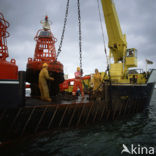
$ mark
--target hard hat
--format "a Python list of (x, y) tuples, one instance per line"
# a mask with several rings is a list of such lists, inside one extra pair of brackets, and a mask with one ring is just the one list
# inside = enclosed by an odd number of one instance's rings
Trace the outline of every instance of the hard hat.
[(41, 66), (44, 67), (48, 67), (48, 65), (49, 64), (45, 63)]
[(80, 71), (80, 67), (77, 67), (77, 70)]
[(95, 69), (95, 73), (96, 71), (99, 72), (97, 68)]

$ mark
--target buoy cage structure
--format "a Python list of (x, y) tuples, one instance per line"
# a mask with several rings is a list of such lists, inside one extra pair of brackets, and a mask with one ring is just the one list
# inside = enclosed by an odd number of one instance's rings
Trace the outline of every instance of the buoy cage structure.
[(7, 32), (7, 28), (8, 28), (10, 24), (6, 20), (4, 17), (4, 16), (0, 11), (0, 80), (17, 80), (18, 78), (18, 68), (16, 64), (16, 60), (15, 59), (11, 59), (11, 61), (9, 62), (5, 59), (8, 57), (9, 57), (8, 49), (7, 44), (7, 39), (10, 35), (8, 31)]
[(50, 95), (52, 96), (56, 96), (59, 92), (59, 84), (63, 82), (64, 80), (63, 64), (58, 61), (57, 62), (56, 53), (55, 44), (57, 40), (53, 35), (50, 29), (50, 21), (48, 20), (48, 16), (45, 16), (45, 19), (41, 21), (42, 26), (43, 24), (43, 29), (38, 30), (38, 31), (34, 39), (36, 42), (36, 46), (35, 51), (34, 58), (28, 58), (28, 60), (26, 72), (26, 81), (30, 83), (31, 91), (31, 96), (35, 97), (40, 96), (40, 93), (38, 85), (38, 79), (39, 73), (42, 67), (43, 63), (47, 63), (48, 64), (48, 68), (49, 74), (50, 76), (54, 77), (55, 80), (53, 81), (48, 81), (48, 86), (50, 91)]

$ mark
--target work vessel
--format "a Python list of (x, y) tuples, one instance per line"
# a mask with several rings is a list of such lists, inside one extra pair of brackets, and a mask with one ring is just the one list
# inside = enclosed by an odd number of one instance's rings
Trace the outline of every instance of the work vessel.
[[(11, 82), (15, 79), (17, 84), (16, 99), (19, 103), (8, 101), (0, 104), (0, 130), (0, 137), (1, 145), (6, 141), (15, 139), (16, 138), (36, 134), (39, 132), (59, 129), (64, 128), (71, 128), (79, 127), (99, 122), (103, 122), (107, 120), (113, 121), (111, 120), (122, 119), (131, 116), (136, 113), (144, 110), (149, 105), (155, 84), (156, 70), (145, 71), (136, 69), (137, 65), (137, 50), (134, 48), (127, 49), (126, 35), (122, 34), (121, 28), (113, 0), (101, 0), (108, 37), (109, 57), (107, 57), (107, 69), (101, 73), (101, 79), (102, 81), (98, 89), (92, 92), (91, 84), (91, 75), (83, 76), (82, 81), (85, 93), (85, 97), (77, 96), (77, 98), (72, 96), (72, 87), (71, 82), (76, 80), (74, 78), (64, 80), (64, 76), (63, 65), (58, 61), (58, 57), (61, 50), (56, 54), (55, 45), (56, 40), (51, 31), (48, 16), (41, 22), (44, 28), (38, 31), (35, 37), (36, 45), (34, 58), (28, 58), (27, 68), (26, 72), (19, 72), (19, 77), (17, 77), (17, 68), (13, 61), (13, 67), (16, 74), (13, 79), (8, 76), (0, 78), (0, 82), (7, 81)], [(40, 101), (40, 94), (38, 86), (38, 75), (43, 63), (46, 62), (49, 66), (49, 73), (56, 81), (48, 83), (49, 88), (53, 101), (51, 102)], [(0, 46), (1, 46), (0, 53), (0, 63), (4, 63), (5, 59), (4, 54), (6, 54), (6, 50), (3, 50), (4, 44), (4, 28), (6, 29), (7, 25), (0, 20), (1, 27)], [(29, 82), (31, 90), (31, 97), (24, 97), (25, 82)], [(69, 5), (69, 0), (67, 0), (67, 5), (61, 43), (62, 45), (66, 25)], [(80, 66), (82, 70), (81, 53), (81, 20), (79, 15), (78, 21), (79, 20)], [(9, 85), (8, 89), (3, 89), (7, 92), (8, 90), (14, 94), (15, 90), (11, 90)], [(79, 1), (78, 1), (78, 11), (80, 16)], [(5, 66), (2, 70), (0, 67), (0, 72), (4, 70)], [(10, 96), (6, 94), (5, 99)]]

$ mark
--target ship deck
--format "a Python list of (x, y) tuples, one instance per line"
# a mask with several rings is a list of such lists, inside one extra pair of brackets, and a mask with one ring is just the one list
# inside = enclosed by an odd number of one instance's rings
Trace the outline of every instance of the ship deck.
[(91, 102), (89, 100), (89, 96), (87, 95), (86, 94), (84, 98), (83, 98), (80, 96), (74, 97), (70, 95), (65, 95), (67, 96), (58, 96), (54, 98), (53, 97), (51, 102), (44, 101), (39, 98), (36, 98), (26, 97), (25, 103), (25, 107), (32, 106), (41, 106), (50, 105), (48, 106), (53, 105), (59, 105), (74, 104), (87, 103)]

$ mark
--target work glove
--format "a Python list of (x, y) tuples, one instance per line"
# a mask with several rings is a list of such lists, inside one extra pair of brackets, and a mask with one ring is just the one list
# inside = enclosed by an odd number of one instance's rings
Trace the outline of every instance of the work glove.
[(53, 81), (55, 79), (53, 77), (49, 77), (51, 78), (49, 79)]

